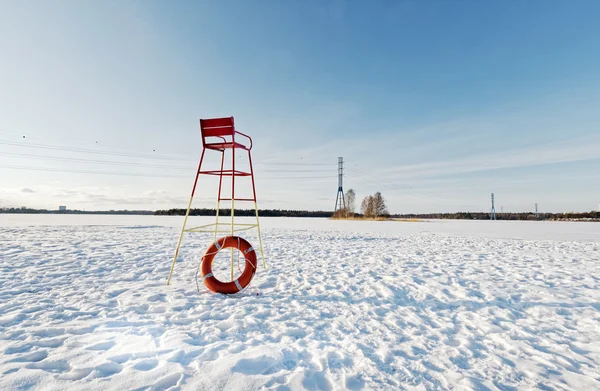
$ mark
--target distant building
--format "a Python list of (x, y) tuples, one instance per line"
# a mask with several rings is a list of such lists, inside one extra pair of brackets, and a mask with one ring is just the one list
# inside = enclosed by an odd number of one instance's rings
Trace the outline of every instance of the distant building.
[(67, 210), (67, 207), (65, 206), (59, 206), (59, 209), (58, 210), (63, 212)]

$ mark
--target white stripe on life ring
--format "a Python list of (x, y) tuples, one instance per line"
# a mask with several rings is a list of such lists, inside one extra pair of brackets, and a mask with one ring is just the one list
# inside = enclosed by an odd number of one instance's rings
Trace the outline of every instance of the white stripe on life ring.
[(219, 252), (222, 248), (218, 241), (219, 240), (215, 241), (215, 245), (217, 248)]
[(241, 285), (238, 281), (237, 279), (235, 280), (234, 281), (234, 282), (240, 292), (242, 290), (242, 286)]
[(202, 277), (202, 281), (204, 282), (204, 280), (210, 277), (213, 277), (213, 273), (210, 273), (206, 274), (206, 275)]

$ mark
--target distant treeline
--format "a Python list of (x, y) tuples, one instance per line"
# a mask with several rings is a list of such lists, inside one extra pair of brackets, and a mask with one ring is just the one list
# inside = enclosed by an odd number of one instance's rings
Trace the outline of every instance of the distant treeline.
[[(259, 217), (314, 217), (327, 218), (331, 217), (333, 213), (330, 211), (314, 211), (292, 210), (259, 209)], [(216, 209), (205, 209), (190, 209), (190, 215), (195, 216), (216, 216)], [(156, 215), (175, 215), (182, 216), (186, 214), (186, 209), (171, 209), (167, 210), (159, 210), (153, 213)], [(235, 216), (255, 216), (255, 209), (250, 209), (242, 210), (235, 209)], [(223, 216), (230, 215), (230, 209), (220, 209), (219, 214)]]
[[(0, 214), (81, 214), (104, 215), (165, 215), (184, 216), (187, 209), (175, 209), (151, 211), (143, 210), (119, 210), (97, 211), (69, 210), (64, 211), (26, 208), (10, 208), (4, 207), (0, 209)], [(563, 213), (539, 213), (538, 218), (533, 212), (515, 213), (496, 213), (497, 220), (552, 220), (556, 221), (567, 220), (600, 221), (600, 212), (596, 211), (578, 213), (573, 212)], [(487, 212), (458, 212), (452, 213), (410, 214), (403, 214), (383, 215), (382, 218), (407, 218), (432, 219), (489, 220), (491, 215)], [(281, 210), (277, 209), (259, 209), (259, 217), (306, 217), (329, 218), (334, 214), (330, 211)], [(215, 216), (217, 210), (213, 209), (190, 209), (190, 216)], [(255, 216), (255, 209), (235, 209), (235, 216)], [(357, 219), (365, 218), (363, 214), (353, 213), (346, 217)], [(230, 209), (220, 209), (220, 216), (230, 216)]]
[[(496, 213), (496, 219), (501, 220), (581, 220), (600, 221), (600, 212), (596, 211), (589, 212), (577, 213), (572, 212), (564, 213), (539, 213), (538, 217), (533, 213), (529, 212), (519, 213)], [(393, 215), (390, 217), (399, 218), (412, 218), (435, 219), (455, 219), (478, 220), (490, 220), (490, 213), (476, 212), (458, 212), (456, 213), (444, 213), (422, 214), (403, 214)]]
[(152, 211), (138, 210), (120, 210), (98, 211), (69, 210), (62, 211), (56, 210), (39, 209), (25, 208), (0, 208), (0, 213), (9, 214), (85, 214), (108, 215), (151, 215), (155, 212)]

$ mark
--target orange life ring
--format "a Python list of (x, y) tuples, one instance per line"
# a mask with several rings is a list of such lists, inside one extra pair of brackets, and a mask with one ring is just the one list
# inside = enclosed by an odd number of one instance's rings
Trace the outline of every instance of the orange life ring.
[[(242, 238), (235, 236), (228, 236), (219, 239), (208, 248), (202, 258), (201, 265), (201, 276), (204, 283), (208, 289), (216, 293), (231, 294), (237, 293), (249, 285), (256, 271), (257, 259), (255, 251), (249, 242)], [(215, 256), (219, 251), (226, 248), (235, 248), (243, 253), (245, 260), (245, 266), (243, 271), (239, 278), (230, 282), (223, 282), (214, 277), (212, 270), (212, 263)]]

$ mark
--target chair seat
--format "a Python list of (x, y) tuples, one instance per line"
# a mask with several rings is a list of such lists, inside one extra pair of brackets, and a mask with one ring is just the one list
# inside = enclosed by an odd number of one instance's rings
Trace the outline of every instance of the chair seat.
[(235, 142), (222, 142), (220, 143), (209, 143), (205, 144), (205, 148), (209, 149), (218, 150), (222, 150), (226, 149), (237, 148), (246, 150), (250, 149), (246, 146), (242, 144)]

